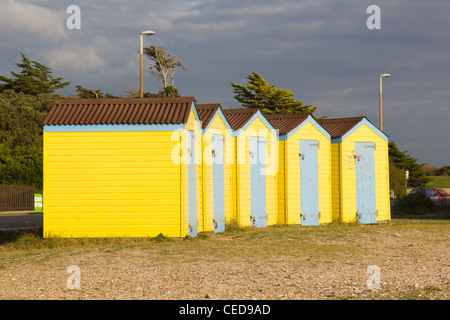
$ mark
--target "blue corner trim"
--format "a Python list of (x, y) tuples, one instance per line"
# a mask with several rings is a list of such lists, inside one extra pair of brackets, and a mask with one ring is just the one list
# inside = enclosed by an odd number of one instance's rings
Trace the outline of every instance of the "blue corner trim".
[(44, 125), (44, 132), (122, 132), (153, 131), (169, 131), (182, 130), (185, 128), (185, 124), (114, 124), (106, 125), (100, 124), (102, 125)]
[(218, 109), (211, 120), (206, 128), (202, 129), (202, 134), (205, 134), (206, 132), (209, 128), (216, 118), (218, 116), (222, 119), (226, 127), (232, 136), (233, 136), (233, 130), (227, 119), (224, 114), (221, 108), (219, 107)]
[(388, 142), (389, 139), (387, 135), (380, 130), (368, 120), (365, 118), (356, 125), (349, 131), (344, 135), (340, 137), (330, 139), (332, 143), (340, 143), (352, 134), (357, 130), (363, 125), (366, 125), (388, 143), (389, 141)]
[(262, 112), (258, 110), (247, 122), (241, 129), (235, 130), (233, 132), (233, 137), (237, 137), (238, 136), (248, 128), (251, 124), (254, 121), (258, 118), (263, 122), (272, 133), (278, 137), (278, 130), (275, 129), (265, 117), (262, 113)]
[(289, 139), (292, 135), (293, 135), (305, 125), (308, 123), (310, 123), (315, 127), (326, 137), (331, 140), (331, 136), (329, 132), (324, 129), (314, 118), (313, 116), (309, 115), (308, 118), (295, 128), (288, 133), (283, 135), (280, 135), (279, 138), (280, 141)]

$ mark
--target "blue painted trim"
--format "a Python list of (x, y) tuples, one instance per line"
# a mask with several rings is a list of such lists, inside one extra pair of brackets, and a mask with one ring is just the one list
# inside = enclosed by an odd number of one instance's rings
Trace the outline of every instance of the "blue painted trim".
[[(44, 125), (43, 132), (128, 132), (161, 131), (169, 131), (184, 130), (187, 124), (183, 123), (181, 124), (109, 124), (87, 125)], [(193, 108), (196, 117), (199, 130), (201, 130), (201, 122), (199, 117), (195, 105), (194, 101), (191, 106), (191, 110)]]
[(233, 130), (230, 124), (224, 114), (221, 108), (219, 107), (215, 114), (206, 128), (202, 129), (202, 134), (205, 134), (206, 132), (215, 120), (217, 116), (221, 117), (226, 127), (232, 136), (233, 134)]
[(187, 124), (105, 124), (107, 125), (102, 124), (98, 125), (44, 125), (44, 132), (124, 132), (161, 131), (169, 131), (184, 130), (186, 125)]
[(356, 125), (342, 137), (332, 138), (331, 141), (333, 143), (340, 143), (352, 134), (363, 125), (367, 126), (371, 129), (383, 139), (388, 143), (388, 136), (381, 131), (369, 121), (365, 118)]
[(201, 133), (202, 127), (201, 120), (198, 114), (197, 109), (195, 103), (196, 102), (193, 102), (191, 108), (191, 109), (193, 108), (195, 116), (196, 116), (197, 120), (198, 127)]
[(307, 119), (294, 129), (289, 132), (289, 133), (282, 135), (278, 136), (280, 141), (289, 139), (292, 135), (293, 135), (305, 125), (308, 123), (310, 123), (315, 127), (325, 136), (329, 139), (331, 140), (331, 136), (330, 133), (323, 128), (313, 117), (309, 115)]
[(237, 137), (238, 136), (248, 128), (251, 124), (254, 121), (258, 118), (266, 125), (271, 132), (277, 132), (276, 136), (278, 136), (278, 132), (272, 125), (265, 117), (262, 113), (262, 112), (258, 110), (247, 122), (242, 128), (237, 130), (233, 130), (233, 137)]

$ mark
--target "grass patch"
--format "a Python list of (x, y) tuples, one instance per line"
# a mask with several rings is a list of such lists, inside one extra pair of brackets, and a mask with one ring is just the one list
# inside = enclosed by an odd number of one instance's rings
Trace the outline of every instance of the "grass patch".
[(430, 182), (426, 184), (426, 187), (433, 188), (450, 188), (450, 176), (430, 176), (428, 177), (432, 180)]

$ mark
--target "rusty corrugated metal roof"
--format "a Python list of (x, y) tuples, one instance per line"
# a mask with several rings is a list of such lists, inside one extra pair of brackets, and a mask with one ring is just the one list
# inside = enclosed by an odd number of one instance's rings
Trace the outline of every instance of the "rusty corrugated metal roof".
[(202, 128), (206, 128), (209, 124), (213, 117), (217, 111), (221, 106), (221, 104), (196, 104), (198, 114), (200, 119), (202, 123)]
[(83, 125), (106, 124), (181, 124), (187, 122), (192, 105), (194, 101), (194, 97), (172, 97), (170, 98), (126, 98), (104, 99), (61, 99), (55, 101), (50, 111), (44, 120), (44, 125)]
[(362, 120), (366, 117), (360, 116), (361, 117), (338, 118), (327, 118), (318, 120), (319, 124), (326, 130), (331, 134), (331, 138), (338, 138), (343, 136)]
[(280, 135), (286, 134), (297, 127), (312, 114), (308, 113), (286, 113), (284, 114), (264, 114), (265, 116), (275, 129), (277, 129)]
[(258, 108), (241, 108), (239, 109), (223, 109), (223, 112), (225, 116), (230, 124), (233, 130), (237, 130), (242, 128), (251, 118), (256, 113), (261, 110)]

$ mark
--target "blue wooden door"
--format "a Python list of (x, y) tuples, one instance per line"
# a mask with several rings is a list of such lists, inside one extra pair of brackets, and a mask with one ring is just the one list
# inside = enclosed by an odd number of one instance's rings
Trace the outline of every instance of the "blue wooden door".
[(213, 168), (213, 179), (214, 211), (214, 232), (223, 232), (225, 229), (225, 209), (224, 174), (224, 137), (221, 135), (212, 135), (212, 146)]
[(320, 214), (319, 209), (319, 195), (318, 172), (318, 152), (319, 142), (314, 140), (300, 140), (300, 173), (301, 195), (301, 224), (304, 226), (319, 225)]
[(192, 238), (197, 236), (197, 182), (196, 175), (195, 152), (195, 132), (189, 130), (188, 135), (188, 168), (189, 190), (189, 208), (188, 206), (189, 214), (189, 234)]
[(360, 223), (366, 224), (377, 223), (376, 195), (375, 174), (375, 143), (369, 142), (355, 142), (355, 149), (356, 173), (356, 186), (357, 208), (357, 218)]
[(266, 201), (266, 181), (265, 172), (266, 150), (266, 138), (260, 137), (250, 137), (250, 150), (249, 154), (250, 156), (251, 178), (251, 224), (256, 227), (265, 227), (267, 224)]

